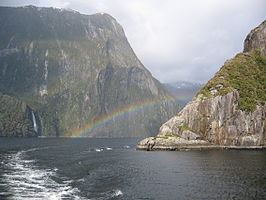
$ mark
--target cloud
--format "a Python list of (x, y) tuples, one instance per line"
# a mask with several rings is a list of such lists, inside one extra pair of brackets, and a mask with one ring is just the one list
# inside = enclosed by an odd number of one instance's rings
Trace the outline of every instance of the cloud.
[(206, 82), (222, 65), (226, 60), (232, 57), (243, 49), (243, 41), (250, 30), (254, 28), (266, 19), (266, 1), (262, 0), (235, 0), (231, 1), (217, 0), (163, 0), (100, 0), (41, 0), (35, 1), (19, 0), (17, 1), (2, 1), (0, 5), (8, 5), (12, 6), (17, 5), (33, 4), (39, 6), (52, 6), (57, 7), (70, 8), (86, 14), (92, 14), (98, 12), (106, 12), (114, 16), (117, 20), (124, 28), (127, 36), (134, 50), (142, 62), (152, 73), (156, 78), (163, 82), (169, 82), (183, 80), (202, 82)]

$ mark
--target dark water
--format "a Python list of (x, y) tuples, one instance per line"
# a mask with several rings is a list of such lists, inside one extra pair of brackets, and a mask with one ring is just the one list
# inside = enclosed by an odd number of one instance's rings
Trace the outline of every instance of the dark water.
[(135, 151), (136, 139), (53, 139), (49, 138), (17, 139), (0, 138), (0, 199), (19, 199), (23, 200), (40, 199), (91, 199), (100, 200), (117, 199), (144, 200), (209, 199), (239, 199), (244, 200), (257, 199), (266, 199), (266, 151), (194, 151), (164, 152)]

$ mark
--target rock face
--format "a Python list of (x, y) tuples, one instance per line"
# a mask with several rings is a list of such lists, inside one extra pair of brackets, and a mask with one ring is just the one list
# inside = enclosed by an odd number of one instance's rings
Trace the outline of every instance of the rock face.
[(265, 21), (260, 26), (253, 30), (247, 37), (245, 41), (245, 53), (241, 53), (237, 55), (232, 59), (226, 62), (222, 68), (215, 75), (197, 94), (192, 101), (187, 104), (178, 115), (169, 120), (161, 126), (158, 136), (144, 140), (139, 143), (139, 149), (149, 149), (154, 146), (157, 150), (161, 145), (163, 150), (169, 146), (184, 146), (178, 142), (171, 143), (170, 138), (177, 136), (186, 140), (186, 145), (190, 146), (191, 140), (193, 144), (198, 143), (200, 144), (202, 140), (206, 141), (208, 145), (233, 146), (266, 146), (266, 60), (265, 51), (266, 45), (265, 41), (266, 33)]
[(246, 38), (244, 44), (244, 52), (248, 52), (253, 50), (258, 49), (261, 51), (262, 56), (266, 56), (266, 21), (264, 21), (261, 25), (252, 30)]
[[(107, 14), (83, 15), (78, 12), (51, 8), (40, 8), (30, 6), (18, 8), (12, 8), (0, 7), (0, 91), (10, 96), (15, 96), (34, 110), (37, 119), (38, 133), (48, 136), (71, 136), (73, 132), (101, 118), (115, 112), (126, 105), (138, 105), (144, 102), (156, 102), (171, 99), (170, 95), (164, 90), (162, 86), (140, 62), (131, 48), (122, 28), (113, 17)], [(115, 118), (109, 123), (88, 132), (83, 136), (116, 137), (140, 137), (154, 135), (163, 121), (170, 118), (179, 108), (174, 102), (166, 102), (162, 105), (151, 106), (142, 111), (126, 115), (123, 119)]]
[[(177, 134), (185, 138), (195, 138), (199, 135), (207, 141), (214, 144), (225, 145), (263, 145), (265, 142), (266, 121), (265, 123), (266, 111), (266, 106), (258, 107), (253, 112), (247, 113), (238, 109), (237, 109), (239, 98), (239, 92), (236, 90), (225, 95), (203, 100), (201, 100), (199, 96), (193, 101), (188, 104), (179, 114), (179, 115), (172, 118), (161, 126), (158, 136), (163, 136), (169, 134)], [(191, 136), (186, 136), (187, 129), (190, 129)], [(193, 137), (196, 132), (197, 134)]]

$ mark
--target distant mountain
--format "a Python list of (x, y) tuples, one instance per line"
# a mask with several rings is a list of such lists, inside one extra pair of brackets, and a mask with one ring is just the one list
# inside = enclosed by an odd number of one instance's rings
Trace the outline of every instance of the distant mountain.
[[(77, 12), (61, 9), (27, 6), (18, 8), (0, 7), (0, 81), (1, 103), (0, 107), (5, 108), (0, 115), (0, 136), (29, 136), (33, 135), (58, 136), (132, 137), (141, 137), (153, 135), (157, 132), (162, 122), (168, 119), (175, 114), (180, 107), (173, 102), (169, 101), (172, 97), (142, 64), (136, 56), (127, 40), (122, 27), (114, 18), (107, 14), (83, 15)], [(16, 113), (20, 113), (23, 119), (21, 123), (27, 127), (22, 131), (18, 128), (11, 128), (10, 118)], [(9, 104), (8, 98), (15, 98), (14, 103)]]
[(148, 149), (155, 148), (159, 149), (172, 148), (177, 148), (188, 145), (201, 145), (212, 144), (230, 146), (247, 146), (252, 148), (254, 146), (266, 146), (266, 20), (262, 24), (251, 31), (246, 38), (244, 44), (244, 51), (238, 54), (233, 58), (227, 61), (215, 75), (196, 95), (182, 110), (178, 115), (169, 120), (161, 126), (158, 136), (154, 138), (148, 138), (140, 142), (139, 149)]
[(178, 82), (170, 83), (165, 83), (163, 84), (167, 91), (171, 94), (180, 102), (185, 104), (190, 101), (193, 97), (203, 86), (203, 84), (191, 82), (185, 81), (176, 81)]

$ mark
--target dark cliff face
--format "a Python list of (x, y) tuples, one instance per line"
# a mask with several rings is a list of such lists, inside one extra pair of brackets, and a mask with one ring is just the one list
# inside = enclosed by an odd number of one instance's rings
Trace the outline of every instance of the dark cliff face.
[[(143, 66), (134, 53), (129, 44), (122, 28), (113, 17), (107, 14), (83, 15), (77, 12), (51, 8), (39, 8), (30, 6), (21, 8), (0, 8), (0, 91), (11, 96), (16, 96), (32, 108), (39, 119), (42, 133), (46, 135), (71, 135), (72, 131), (85, 125), (126, 105), (147, 101), (158, 101), (171, 98), (169, 94), (164, 90), (159, 82), (151, 76), (150, 72)], [(138, 113), (134, 116), (129, 116), (124, 120), (114, 119), (112, 123), (94, 130), (88, 134), (92, 136), (110, 136), (141, 137), (154, 134), (158, 128), (158, 124), (152, 126), (150, 121), (158, 120), (158, 122), (162, 122), (171, 116), (179, 108), (171, 103), (162, 106), (150, 108), (146, 112)], [(131, 129), (127, 126), (132, 122)]]
[(202, 139), (211, 144), (223, 145), (250, 146), (266, 146), (266, 57), (265, 53), (266, 45), (265, 41), (266, 35), (266, 27), (264, 21), (260, 26), (252, 30), (245, 41), (244, 52), (238, 54), (233, 58), (227, 61), (215, 75), (196, 95), (191, 102), (188, 103), (177, 116), (173, 117), (161, 126), (157, 138), (148, 138), (140, 142), (140, 147), (145, 149), (154, 144), (163, 148), (170, 144), (179, 146), (180, 141), (173, 142), (173, 136), (187, 140), (186, 144), (191, 145), (191, 143), (201, 144), (201, 140), (190, 140), (187, 138), (197, 138)]

